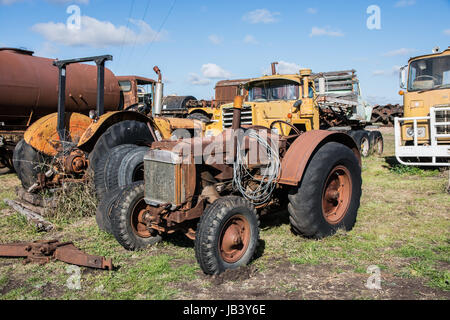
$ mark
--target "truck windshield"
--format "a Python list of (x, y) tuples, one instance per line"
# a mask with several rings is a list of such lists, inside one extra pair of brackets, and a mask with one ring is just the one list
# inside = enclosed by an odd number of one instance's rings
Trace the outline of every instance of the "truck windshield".
[(252, 102), (264, 101), (285, 100), (298, 100), (299, 94), (299, 85), (293, 81), (283, 80), (274, 80), (272, 81), (264, 81), (253, 83), (249, 88), (249, 101)]
[(450, 88), (450, 56), (440, 57), (423, 59), (412, 62), (410, 66), (409, 78), (408, 91), (416, 91), (446, 88)]
[(131, 81), (119, 81), (119, 85), (122, 91), (125, 92), (130, 92), (132, 88)]

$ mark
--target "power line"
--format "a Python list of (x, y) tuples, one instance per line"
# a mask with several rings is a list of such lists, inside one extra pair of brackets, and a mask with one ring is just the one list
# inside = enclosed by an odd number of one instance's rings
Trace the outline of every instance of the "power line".
[[(134, 53), (135, 47), (137, 43), (138, 37), (138, 35), (137, 35), (134, 42), (129, 56), (127, 60), (126, 61), (127, 64), (129, 64)], [(144, 11), (143, 18), (142, 16), (142, 20), (144, 23), (151, 3), (151, 0), (148, 0), (147, 5)]]
[(119, 57), (116, 61), (117, 61), (117, 65), (121, 58), (125, 42), (128, 33), (130, 21), (132, 16), (132, 13), (134, 8), (135, 0), (133, 0), (131, 4), (128, 20), (127, 18), (127, 24), (123, 40), (122, 41)]
[(168, 13), (160, 26), (157, 33), (155, 35), (150, 43), (147, 48), (140, 63), (142, 64), (142, 61), (144, 61), (144, 59), (150, 51), (151, 48), (154, 42), (159, 35), (166, 22), (171, 14), (177, 1), (178, 0), (174, 0), (168, 12)]

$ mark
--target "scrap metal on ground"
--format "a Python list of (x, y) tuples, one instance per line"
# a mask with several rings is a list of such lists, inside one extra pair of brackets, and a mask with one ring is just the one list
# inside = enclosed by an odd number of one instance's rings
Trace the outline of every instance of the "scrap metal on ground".
[(73, 242), (66, 242), (62, 243), (57, 240), (46, 240), (42, 241), (37, 241), (26, 243), (0, 244), (0, 257), (21, 258), (25, 258), (24, 264), (33, 263), (45, 264), (55, 260), (58, 260), (70, 264), (92, 268), (107, 270), (113, 270), (112, 260), (103, 257), (91, 255), (85, 253), (73, 245)]

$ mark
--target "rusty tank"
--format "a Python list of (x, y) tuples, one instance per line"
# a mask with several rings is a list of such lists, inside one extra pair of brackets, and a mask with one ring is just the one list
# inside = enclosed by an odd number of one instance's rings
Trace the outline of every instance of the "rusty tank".
[[(58, 78), (58, 68), (52, 64), (54, 60), (34, 56), (32, 51), (8, 48), (0, 48), (0, 130), (23, 130), (34, 121), (57, 110)], [(66, 111), (87, 114), (96, 107), (97, 71), (96, 66), (84, 64), (69, 65), (67, 72)], [(121, 96), (118, 80), (109, 69), (105, 69), (105, 111), (112, 111), (120, 108)]]

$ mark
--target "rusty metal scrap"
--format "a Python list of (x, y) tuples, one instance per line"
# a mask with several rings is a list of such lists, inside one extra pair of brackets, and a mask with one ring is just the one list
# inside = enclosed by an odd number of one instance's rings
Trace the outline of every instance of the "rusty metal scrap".
[(29, 243), (0, 244), (0, 257), (8, 257), (25, 258), (24, 263), (34, 263), (45, 264), (52, 261), (57, 260), (70, 264), (92, 268), (107, 270), (113, 270), (112, 260), (103, 257), (90, 255), (85, 253), (79, 249), (71, 242), (66, 242), (62, 243), (57, 240), (46, 240), (42, 241), (36, 241)]

